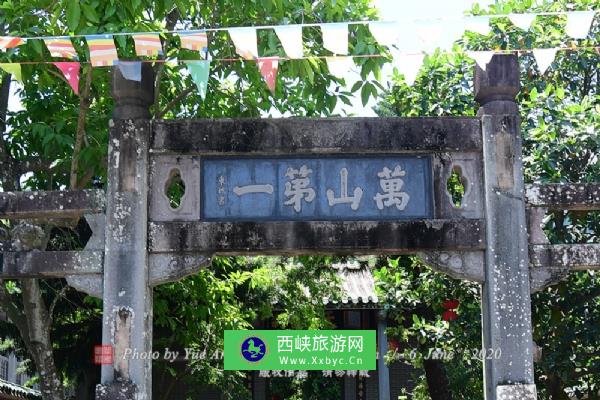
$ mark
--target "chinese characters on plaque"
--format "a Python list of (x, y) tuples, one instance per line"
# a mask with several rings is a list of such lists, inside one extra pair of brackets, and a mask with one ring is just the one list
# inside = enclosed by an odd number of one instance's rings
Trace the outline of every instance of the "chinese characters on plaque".
[(432, 201), (430, 197), (431, 173), (429, 157), (409, 156), (382, 157), (360, 156), (349, 158), (331, 156), (322, 158), (208, 158), (203, 160), (202, 171), (202, 219), (227, 221), (244, 220), (365, 220), (430, 218), (432, 213)]

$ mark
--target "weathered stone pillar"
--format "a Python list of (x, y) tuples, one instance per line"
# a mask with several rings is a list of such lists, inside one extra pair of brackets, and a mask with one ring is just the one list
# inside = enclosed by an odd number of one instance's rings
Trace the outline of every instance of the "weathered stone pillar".
[(477, 66), (475, 72), (475, 97), (481, 106), (479, 113), (483, 126), (483, 138), (487, 250), (485, 258), (485, 280), (482, 287), (482, 322), (483, 328), (485, 400), (505, 400), (512, 399), (527, 400), (536, 399), (534, 380), (527, 227), (525, 208), (520, 126), (517, 104), (515, 98), (519, 90), (519, 67), (517, 55), (494, 55), (485, 72)]
[(153, 76), (150, 64), (143, 64), (142, 82), (125, 80), (116, 67), (113, 76), (113, 93), (115, 104), (109, 139), (108, 162), (108, 174), (103, 302), (103, 344), (113, 346), (113, 364), (102, 366), (101, 384), (96, 389), (96, 399), (118, 400), (123, 399), (150, 400), (152, 396), (151, 371), (151, 361), (130, 356), (133, 352), (150, 354), (152, 347), (152, 291), (149, 282), (147, 247), (147, 232), (148, 154), (150, 134), (149, 108), (153, 98)]

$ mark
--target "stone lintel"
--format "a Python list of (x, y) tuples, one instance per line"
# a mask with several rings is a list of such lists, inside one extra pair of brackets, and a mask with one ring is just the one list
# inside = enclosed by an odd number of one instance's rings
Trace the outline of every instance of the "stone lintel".
[(78, 218), (85, 214), (92, 214), (104, 212), (105, 206), (105, 193), (101, 190), (82, 190), (80, 191), (40, 191), (18, 192), (0, 192), (0, 219), (65, 219)]
[(230, 223), (208, 222), (151, 222), (149, 228), (149, 252), (154, 253), (170, 253), (174, 252), (231, 255), (267, 254), (288, 255), (333, 254), (413, 254), (421, 250), (449, 250), (464, 251), (484, 249), (485, 228), (482, 220), (471, 219), (467, 220), (423, 220), (388, 222), (361, 221), (357, 222), (326, 222), (322, 221), (300, 222), (240, 222)]
[(600, 183), (580, 183), (576, 184), (534, 184), (526, 185), (526, 198), (529, 205), (535, 207), (544, 207), (550, 210), (570, 210), (581, 211), (600, 210)]
[(600, 269), (600, 244), (558, 244), (556, 245), (534, 245), (530, 246), (530, 261), (533, 268), (555, 267), (554, 268), (566, 267), (572, 270), (577, 270)]
[(482, 146), (481, 131), (481, 121), (476, 118), (437, 117), (421, 118), (391, 118), (333, 118), (317, 119), (297, 118), (275, 119), (241, 119), (154, 121), (151, 147), (155, 153), (201, 154), (222, 155), (226, 153), (235, 154), (268, 154), (272, 155), (345, 153), (350, 154), (416, 152), (430, 152), (481, 151)]
[(33, 251), (13, 252), (8, 252), (0, 253), (0, 278), (5, 279), (30, 278), (63, 278), (69, 275), (90, 275), (102, 273), (104, 256), (103, 251)]

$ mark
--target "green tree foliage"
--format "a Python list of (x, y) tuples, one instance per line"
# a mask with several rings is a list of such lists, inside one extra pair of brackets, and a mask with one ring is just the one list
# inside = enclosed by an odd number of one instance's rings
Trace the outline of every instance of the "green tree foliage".
[[(23, 109), (8, 113), (7, 127), (0, 123), (0, 185), (4, 190), (85, 188), (105, 183), (109, 119), (113, 108), (109, 68), (90, 68), (85, 40), (79, 37), (72, 40), (82, 61), (80, 96), (74, 94), (58, 70), (49, 63), (23, 64), (24, 83), (17, 90)], [(214, 0), (202, 2), (187, 0), (127, 1), (105, 0), (0, 0), (0, 34), (24, 37), (151, 31), (207, 27), (211, 28), (376, 19), (376, 12), (369, 0), (321, 2), (282, 0)], [(352, 94), (369, 84), (366, 99), (377, 94), (378, 82), (368, 79), (347, 91), (342, 80), (331, 75), (324, 60), (315, 57), (281, 63), (276, 93), (272, 96), (263, 81), (254, 62), (224, 62), (215, 60), (236, 57), (233, 44), (225, 31), (209, 33), (209, 49), (214, 58), (207, 99), (202, 100), (183, 64), (155, 63), (155, 100), (151, 110), (153, 118), (195, 118), (254, 117), (270, 115), (303, 116), (327, 116), (333, 113), (339, 100), (348, 105)], [(303, 267), (273, 270), (231, 259), (217, 259), (213, 268), (179, 283), (157, 288), (155, 296), (157, 328), (157, 343), (218, 348), (218, 341), (201, 342), (207, 335), (216, 334), (229, 327), (247, 327), (255, 318), (265, 315), (273, 298), (261, 284), (273, 288), (274, 282), (288, 286), (282, 293), (294, 293), (294, 297), (279, 296), (284, 311), (276, 317), (279, 326), (318, 327), (324, 323), (323, 311), (303, 299), (298, 285), (312, 286), (317, 269), (308, 273)], [(47, 361), (57, 363), (60, 377), (55, 380), (48, 374), (41, 375), (55, 399), (62, 399), (61, 389), (51, 385), (56, 381), (83, 387), (78, 399), (89, 398), (98, 371), (89, 362), (93, 344), (99, 342), (99, 335), (100, 303), (66, 288), (64, 281), (34, 283), (42, 288), (43, 296), (34, 300), (41, 309), (43, 299), (56, 315), (51, 333), (55, 345), (54, 360), (48, 359), (48, 351), (37, 351), (24, 342), (30, 353), (45, 354)], [(29, 40), (23, 46), (0, 54), (0, 62), (47, 61), (51, 58), (41, 40)], [(382, 53), (363, 24), (350, 27), (350, 54)], [(228, 379), (241, 382), (237, 376), (226, 377), (218, 367), (198, 362), (189, 373), (196, 382), (221, 383)], [(162, 35), (165, 58), (198, 59), (200, 54), (180, 49), (177, 35)], [(260, 30), (258, 39), (260, 55), (285, 55), (273, 30)], [(320, 30), (315, 27), (303, 30), (306, 55), (331, 55), (323, 49)], [(9, 282), (2, 306), (17, 311), (24, 301), (19, 282)], [(120, 59), (135, 59), (133, 40), (125, 34), (115, 37)], [(362, 58), (357, 61), (364, 76), (378, 76), (383, 59)], [(69, 235), (47, 226), (55, 246), (69, 248)], [(1, 73), (3, 93), (7, 95), (11, 76)], [(264, 298), (257, 298), (244, 305), (253, 296), (238, 297), (240, 291), (263, 294)], [(37, 361), (36, 370), (43, 372), (45, 367)], [(318, 297), (320, 288), (314, 286), (314, 295)], [(6, 111), (6, 104), (0, 111), (2, 117)]]
[[(520, 55), (522, 89), (517, 99), (522, 117), (525, 176), (526, 182), (600, 182), (598, 155), (600, 142), (598, 134), (600, 105), (599, 80), (599, 56), (593, 49), (572, 51), (561, 51), (546, 76), (540, 76), (533, 57), (529, 52)], [(444, 361), (453, 398), (482, 398), (481, 361), (472, 358), (473, 350), (480, 347), (480, 325), (479, 298), (473, 285), (457, 282), (425, 268), (418, 259), (386, 260), (377, 276), (391, 312), (399, 326), (389, 330), (392, 335), (405, 345), (404, 358), (411, 359), (410, 349), (415, 349), (413, 364), (424, 368), (423, 359), (432, 348), (453, 351), (454, 359)], [(534, 339), (542, 351), (542, 359), (536, 365), (536, 379), (541, 398), (559, 399), (576, 398), (598, 398), (600, 370), (600, 280), (595, 272), (575, 272), (567, 280), (532, 296)], [(502, 50), (541, 47), (597, 46), (600, 35), (600, 25), (596, 21), (588, 40), (573, 41), (564, 34), (565, 16), (539, 16), (528, 33), (515, 27), (507, 18), (493, 19), (493, 32), (488, 38), (468, 31), (450, 53), (436, 53), (427, 57), (419, 78), (413, 87), (408, 87), (401, 76), (395, 74), (393, 86), (378, 107), (379, 115), (423, 116), (449, 115), (474, 115), (477, 108), (472, 96), (473, 63), (465, 57), (464, 50), (497, 49)], [(600, 221), (597, 213), (556, 212), (548, 216), (545, 230), (552, 243), (574, 243), (597, 242)], [(476, 14), (501, 14), (530, 12), (599, 9), (600, 2), (593, 0), (542, 2), (506, 0), (485, 10), (475, 6), (472, 11)], [(448, 323), (441, 320), (442, 310), (440, 305), (447, 299), (459, 299), (458, 320)], [(423, 382), (416, 392), (428, 399)], [(455, 189), (456, 179), (449, 183), (449, 189)]]

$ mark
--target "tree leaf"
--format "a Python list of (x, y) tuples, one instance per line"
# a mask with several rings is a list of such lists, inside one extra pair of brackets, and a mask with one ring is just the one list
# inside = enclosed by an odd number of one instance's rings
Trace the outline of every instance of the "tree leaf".
[(69, 0), (66, 11), (67, 23), (68, 28), (72, 31), (75, 31), (79, 24), (80, 20), (81, 12), (81, 8), (78, 0)]
[(84, 16), (91, 22), (95, 23), (99, 23), (100, 21), (96, 12), (91, 6), (84, 4), (80, 7), (82, 7)]

